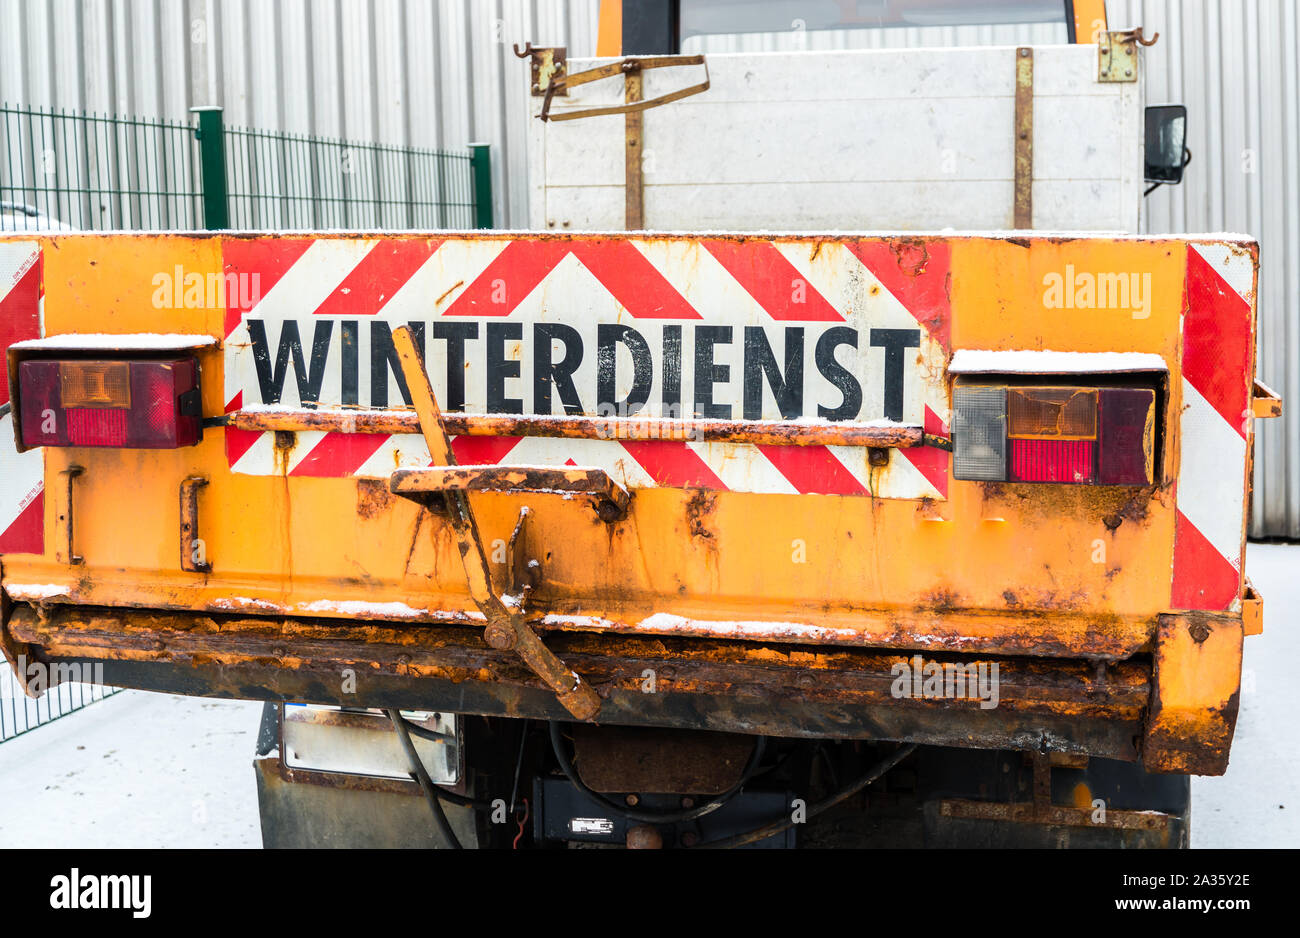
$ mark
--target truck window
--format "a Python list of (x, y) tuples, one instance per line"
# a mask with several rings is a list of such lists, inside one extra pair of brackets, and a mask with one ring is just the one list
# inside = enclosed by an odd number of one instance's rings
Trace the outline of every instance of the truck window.
[(1061, 44), (1069, 42), (1065, 0), (993, 0), (979, 3), (968, 0), (749, 0), (680, 0), (680, 45), (681, 53), (967, 46), (978, 45)]

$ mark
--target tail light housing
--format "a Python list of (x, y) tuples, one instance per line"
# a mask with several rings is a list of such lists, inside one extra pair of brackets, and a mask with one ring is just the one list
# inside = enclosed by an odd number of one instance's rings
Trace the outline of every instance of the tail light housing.
[(959, 383), (954, 389), (954, 477), (961, 480), (1094, 485), (1149, 485), (1155, 481), (1156, 420), (1157, 390), (1151, 387)]
[(141, 449), (170, 449), (194, 445), (202, 439), (199, 369), (197, 359), (188, 356), (124, 360), (105, 360), (81, 358), (25, 359), (17, 362), (17, 407), (20, 449), (40, 447), (99, 447)]

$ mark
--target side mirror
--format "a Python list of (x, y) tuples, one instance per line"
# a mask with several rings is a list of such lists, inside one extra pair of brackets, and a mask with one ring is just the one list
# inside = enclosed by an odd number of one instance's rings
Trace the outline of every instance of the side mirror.
[(1181, 182), (1186, 165), (1190, 162), (1190, 153), (1185, 146), (1186, 134), (1187, 108), (1183, 105), (1158, 105), (1147, 107), (1145, 113), (1145, 179), (1149, 182), (1159, 184), (1177, 184)]

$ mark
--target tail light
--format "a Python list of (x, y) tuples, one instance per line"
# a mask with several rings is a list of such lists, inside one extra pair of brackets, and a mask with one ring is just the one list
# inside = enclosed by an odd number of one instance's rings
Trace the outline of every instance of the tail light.
[(959, 384), (954, 390), (954, 477), (961, 480), (1106, 485), (1145, 485), (1154, 482), (1155, 389), (1146, 388), (1053, 386), (1034, 387)]
[(163, 360), (117, 361), (28, 359), (18, 362), (18, 401), (22, 447), (106, 447), (152, 449), (178, 448), (195, 444), (202, 438), (198, 364), (193, 357)]

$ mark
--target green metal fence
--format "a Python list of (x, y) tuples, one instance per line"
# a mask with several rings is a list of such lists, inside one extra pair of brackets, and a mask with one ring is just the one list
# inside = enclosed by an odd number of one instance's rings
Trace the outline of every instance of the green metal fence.
[(418, 230), (492, 227), (490, 159), (487, 145), (472, 145), (462, 152), (385, 145), (225, 126), (220, 108), (197, 108), (193, 122), (130, 118), (0, 105), (0, 231), (68, 227), (81, 230), (185, 230), (202, 229), (312, 230), (324, 228)]

